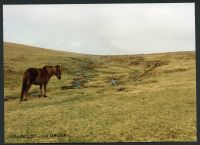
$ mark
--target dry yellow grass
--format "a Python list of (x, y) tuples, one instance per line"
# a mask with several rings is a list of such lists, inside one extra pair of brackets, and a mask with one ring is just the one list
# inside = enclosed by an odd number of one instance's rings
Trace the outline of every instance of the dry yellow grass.
[[(149, 142), (154, 141), (196, 141), (196, 81), (195, 56), (194, 52), (182, 52), (144, 55), (116, 56), (99, 56), (62, 52), (10, 43), (4, 43), (4, 72), (5, 136), (5, 143), (43, 143), (86, 142), (126, 142), (145, 141)], [(29, 95), (27, 102), (19, 103), (19, 97), (21, 89), (21, 82), (23, 71), (29, 67), (41, 67), (49, 64), (54, 65), (59, 64), (64, 66), (61, 82), (54, 77), (50, 81), (48, 87), (47, 98), (40, 98), (36, 96)], [(81, 76), (92, 76), (89, 82), (79, 89), (60, 90), (60, 87), (66, 85), (76, 78)], [(35, 134), (39, 135), (52, 134), (60, 134), (66, 134), (65, 137), (44, 137), (22, 138), (14, 138), (10, 135), (26, 135)], [(118, 81), (116, 85), (112, 85), (110, 80), (115, 77)], [(38, 91), (38, 86), (33, 86), (29, 92)]]

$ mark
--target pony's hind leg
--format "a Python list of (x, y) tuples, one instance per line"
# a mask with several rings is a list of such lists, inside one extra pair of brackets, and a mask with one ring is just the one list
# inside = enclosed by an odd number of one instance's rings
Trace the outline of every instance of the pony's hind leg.
[(27, 94), (29, 90), (30, 89), (32, 84), (30, 83), (28, 83), (26, 88), (25, 93), (24, 101), (27, 101)]
[(46, 92), (47, 83), (45, 83), (44, 86), (44, 95), (42, 96), (47, 97)]
[(25, 92), (27, 85), (27, 78), (24, 76), (22, 83), (22, 87), (20, 99), (20, 101), (21, 103), (24, 97), (25, 93)]
[(22, 95), (20, 97), (20, 102), (22, 102), (24, 96), (23, 92)]
[(40, 98), (42, 94), (43, 94), (42, 89), (42, 83), (39, 88), (40, 89), (39, 96)]

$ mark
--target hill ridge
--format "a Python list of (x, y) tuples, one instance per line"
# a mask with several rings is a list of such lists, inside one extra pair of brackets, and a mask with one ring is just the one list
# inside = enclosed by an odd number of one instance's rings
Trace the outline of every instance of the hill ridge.
[(61, 50), (52, 49), (48, 48), (35, 46), (23, 44), (12, 42), (5, 42), (3, 44), (5, 45), (9, 45), (21, 47), (32, 48), (37, 49), (41, 49), (45, 50), (52, 51), (60, 53), (68, 53), (80, 55), (84, 55), (89, 56), (87, 55), (96, 56), (130, 56), (145, 55), (155, 55), (164, 54), (179, 53), (183, 53), (192, 52), (196, 52), (194, 51), (176, 51), (166, 52), (152, 53), (136, 54), (127, 54), (119, 55), (121, 54), (117, 55), (105, 55), (89, 54), (83, 53), (73, 52)]

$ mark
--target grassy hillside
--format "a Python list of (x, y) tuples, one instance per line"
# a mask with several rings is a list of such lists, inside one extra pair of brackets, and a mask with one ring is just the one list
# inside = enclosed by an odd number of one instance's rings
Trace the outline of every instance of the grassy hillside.
[[(124, 142), (147, 141), (196, 141), (196, 85), (195, 52), (181, 52), (143, 55), (111, 56), (103, 56), (87, 55), (72, 53), (49, 50), (11, 43), (4, 43), (4, 84), (5, 124), (5, 143), (19, 143), (72, 142)], [(32, 86), (28, 97), (28, 101), (20, 103), (19, 100), (23, 71), (29, 67), (41, 67), (45, 65), (57, 65), (55, 64), (63, 65), (62, 80), (57, 80), (55, 76), (51, 78), (47, 88), (47, 98), (38, 98), (38, 86)], [(73, 80), (80, 77), (89, 79), (81, 86), (74, 89), (60, 89), (70, 84)], [(59, 134), (66, 134), (66, 137), (46, 137), (43, 135)], [(34, 134), (38, 135), (31, 138), (23, 137), (15, 138), (14, 135), (29, 135)]]

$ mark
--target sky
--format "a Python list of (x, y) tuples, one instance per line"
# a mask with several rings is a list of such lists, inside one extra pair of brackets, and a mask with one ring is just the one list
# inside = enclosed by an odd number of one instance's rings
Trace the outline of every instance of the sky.
[(49, 5), (3, 5), (3, 36), (4, 42), (11, 42), (52, 49), (64, 51), (82, 53), (86, 54), (107, 55), (143, 54), (167, 52), (186, 51), (195, 51), (195, 14), (194, 3), (156, 3), (152, 4), (81, 4)]

